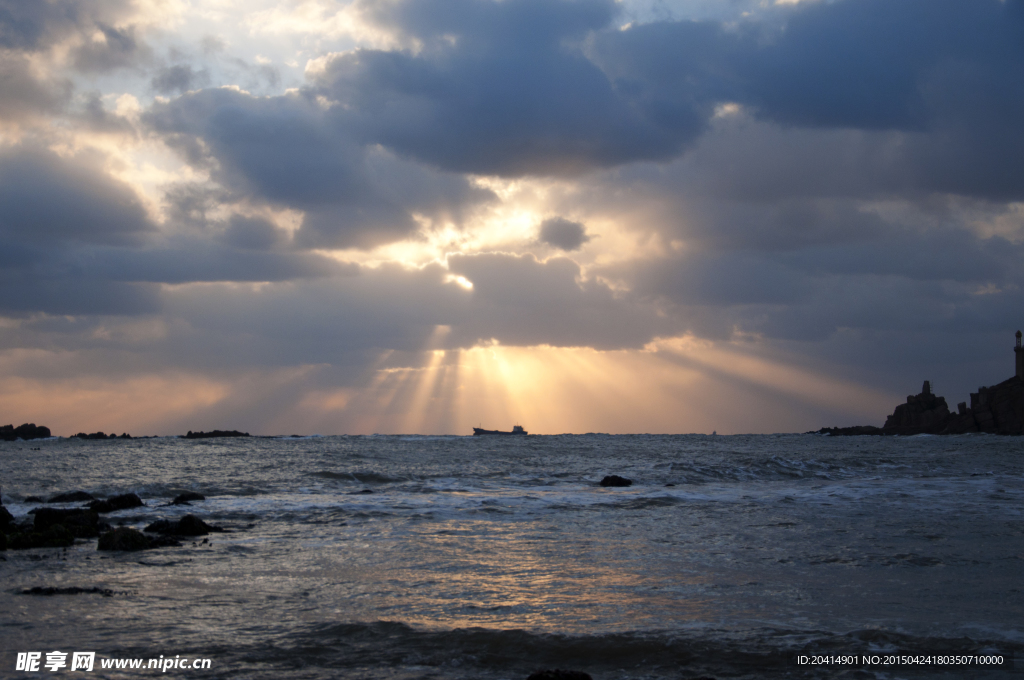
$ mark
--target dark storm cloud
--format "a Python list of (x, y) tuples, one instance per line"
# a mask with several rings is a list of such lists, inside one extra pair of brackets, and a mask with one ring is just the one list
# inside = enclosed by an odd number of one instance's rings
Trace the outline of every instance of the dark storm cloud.
[(1024, 246), (998, 237), (982, 239), (960, 228), (934, 229), (922, 234), (906, 227), (891, 226), (888, 232), (857, 243), (811, 243), (773, 251), (744, 250), (695, 252), (674, 258), (626, 265), (617, 272), (630, 282), (633, 296), (665, 300), (694, 334), (727, 339), (736, 331), (762, 334), (766, 339), (820, 340), (846, 329), (907, 331), (926, 328), (959, 333), (998, 330), (1019, 312), (1015, 311), (1024, 282)]
[(136, 132), (131, 122), (125, 118), (107, 111), (99, 94), (93, 93), (87, 95), (83, 109), (78, 118), (88, 129), (99, 132), (130, 135), (134, 136)]
[(158, 70), (151, 80), (151, 85), (156, 92), (163, 94), (182, 93), (208, 84), (210, 80), (208, 71), (204, 69), (194, 70), (191, 65), (184, 65), (180, 64), (164, 67)]
[(50, 151), (29, 146), (22, 146), (0, 150), (0, 233), (4, 238), (32, 244), (45, 244), (61, 241), (87, 243), (120, 244), (137, 242), (151, 227), (141, 203), (129, 187), (111, 178), (90, 163), (63, 159)]
[(222, 224), (203, 220), (198, 223), (208, 233), (193, 238), (160, 236), (131, 188), (104, 173), (98, 159), (62, 158), (48, 150), (28, 145), (4, 149), (0, 154), (0, 312), (20, 314), (43, 312), (50, 314), (143, 314), (160, 310), (160, 290), (156, 284), (213, 281), (262, 282), (345, 275), (348, 269), (327, 257), (293, 250), (284, 232), (265, 220), (236, 216)]
[(40, 1), (26, 2), (22, 0), (0, 0), (0, 47), (22, 50), (35, 50), (74, 28), (81, 17), (82, 2), (71, 0)]
[(1024, 110), (1024, 6), (1017, 0), (905, 0), (843, 0), (827, 3), (802, 3), (777, 15), (783, 26), (773, 30), (760, 23), (742, 23), (728, 31), (716, 24), (689, 22), (657, 23), (597, 34), (592, 55), (622, 92), (649, 111), (670, 110), (690, 100), (742, 103), (760, 119), (790, 127), (899, 131), (885, 157), (874, 160), (900, 185), (926, 191), (943, 191), (1005, 199), (1024, 197), (1024, 188), (1014, 172), (1024, 151), (1024, 139), (1016, 131)]
[(319, 104), (301, 95), (259, 98), (229, 88), (191, 93), (165, 104), (156, 104), (144, 118), (151, 129), (161, 133), (194, 164), (211, 168), (215, 179), (230, 192), (305, 211), (305, 219), (295, 239), (306, 247), (370, 246), (404, 238), (418, 228), (410, 213), (417, 211), (454, 215), (464, 206), (491, 199), (491, 193), (472, 187), (465, 178), (432, 172), (357, 144), (342, 130), (328, 123)]
[(88, 73), (104, 72), (120, 68), (140, 66), (142, 61), (150, 56), (150, 50), (137, 39), (134, 27), (120, 28), (100, 24), (97, 29), (103, 40), (89, 40), (74, 49), (71, 55), (75, 66), (81, 71)]
[(573, 251), (579, 249), (592, 238), (587, 235), (583, 224), (559, 217), (553, 217), (543, 221), (540, 226), (539, 237), (540, 241), (566, 251)]
[(246, 250), (270, 250), (283, 242), (284, 236), (279, 228), (266, 219), (255, 217), (247, 217), (240, 215), (235, 215), (230, 219), (223, 238), (226, 244)]
[(152, 284), (127, 283), (66, 277), (48, 278), (40, 276), (25, 277), (22, 272), (8, 271), (0, 275), (0, 313), (12, 316), (37, 314), (41, 312), (56, 315), (132, 315), (154, 313), (161, 309), (159, 286)]
[(517, 0), (506, 2), (424, 0), (375, 4), (366, 9), (378, 22), (401, 30), (425, 45), (418, 53), (361, 50), (332, 58), (315, 81), (320, 90), (343, 105), (333, 109), (337, 121), (358, 131), (364, 138), (436, 166), (455, 171), (500, 175), (563, 174), (645, 158), (671, 158), (702, 129), (702, 117), (691, 110), (679, 111), (668, 129), (645, 118), (628, 100), (617, 93), (605, 75), (583, 53), (581, 45), (590, 32), (607, 28), (615, 13), (615, 3), (602, 0), (566, 1)]
[[(93, 70), (117, 58), (113, 55), (137, 52), (141, 46), (133, 35), (133, 29), (118, 29), (113, 26), (133, 9), (132, 0), (41, 0), (28, 2), (21, 0), (0, 0), (0, 48), (29, 52), (44, 50), (72, 34), (81, 34), (87, 41), (76, 54), (81, 56), (87, 69)], [(98, 43), (90, 39), (98, 29), (106, 40)]]
[[(117, 29), (113, 26), (131, 10), (133, 4), (127, 0), (45, 0), (26, 2), (18, 0), (0, 0), (0, 120), (20, 121), (33, 115), (60, 113), (68, 103), (73, 90), (72, 81), (60, 75), (46, 72), (42, 66), (33, 67), (28, 56), (49, 51), (65, 40), (71, 39), (70, 59), (77, 68), (93, 72), (134, 64), (148, 50), (135, 36), (132, 27)], [(98, 31), (105, 38), (101, 43), (93, 39)]]
[(331, 111), (337, 124), (357, 133), (362, 141), (381, 144), (430, 164), (455, 171), (514, 176), (574, 173), (641, 160), (662, 160), (681, 155), (704, 131), (718, 103), (742, 103), (763, 120), (789, 126), (930, 133), (923, 143), (912, 140), (902, 157), (902, 173), (919, 174), (918, 183), (938, 190), (1017, 191), (1013, 181), (1000, 178), (1024, 149), (1013, 127), (1024, 113), (1024, 12), (1019, 1), (979, 0), (844, 0), (767, 9), (768, 18), (728, 25), (707, 21), (658, 22), (615, 31), (616, 6), (601, 0), (567, 2), (408, 0), (365, 5), (364, 15), (418, 43), (416, 52), (361, 50), (332, 57), (314, 79), (315, 89), (340, 104)]

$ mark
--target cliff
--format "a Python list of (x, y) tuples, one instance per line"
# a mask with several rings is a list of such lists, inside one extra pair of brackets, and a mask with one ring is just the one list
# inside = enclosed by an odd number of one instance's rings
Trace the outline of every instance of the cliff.
[(985, 432), (998, 434), (1015, 435), (1024, 434), (1024, 380), (1015, 376), (992, 387), (981, 387), (978, 392), (970, 395), (971, 405), (968, 409), (965, 402), (958, 405), (958, 413), (950, 415), (946, 422), (941, 434), (956, 434), (970, 432)]
[(937, 396), (931, 393), (929, 381), (925, 381), (920, 394), (908, 396), (906, 403), (898, 405), (882, 427), (882, 434), (899, 434), (903, 435), (924, 433), (933, 434), (941, 433), (946, 427), (950, 416), (950, 412), (944, 397)]
[(823, 428), (816, 433), (836, 436), (873, 435), (958, 434), (976, 432), (1009, 435), (1024, 435), (1024, 380), (1015, 376), (994, 386), (979, 388), (979, 392), (970, 394), (971, 406), (967, 407), (966, 402), (960, 402), (956, 413), (951, 413), (944, 398), (931, 393), (929, 381), (925, 381), (920, 394), (908, 396), (906, 403), (898, 405), (881, 428), (866, 426)]

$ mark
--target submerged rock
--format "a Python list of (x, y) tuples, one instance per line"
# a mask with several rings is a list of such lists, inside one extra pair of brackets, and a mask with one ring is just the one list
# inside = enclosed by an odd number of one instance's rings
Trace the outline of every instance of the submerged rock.
[(34, 510), (34, 530), (38, 532), (44, 531), (54, 526), (61, 526), (71, 533), (75, 538), (91, 538), (99, 535), (99, 516), (95, 511), (84, 509), (67, 509), (39, 508)]
[(96, 500), (90, 503), (88, 507), (95, 512), (103, 513), (107, 513), (130, 508), (144, 506), (143, 502), (135, 493), (128, 493), (119, 495), (103, 500)]
[(852, 426), (850, 427), (831, 427), (833, 428), (824, 427), (817, 431), (809, 432), (805, 434), (818, 434), (834, 436), (849, 436), (872, 435), (881, 435), (885, 434), (882, 428), (871, 426)]
[(616, 475), (610, 475), (603, 478), (599, 484), (603, 487), (627, 487), (632, 485), (632, 480)]
[(176, 521), (161, 519), (145, 527), (144, 531), (166, 535), (185, 536), (203, 536), (213, 532), (224, 532), (223, 527), (209, 525), (194, 515), (189, 514)]
[(75, 491), (55, 495), (46, 501), (46, 503), (58, 503), (81, 502), (94, 501), (95, 497), (88, 493), (83, 491)]
[(43, 587), (37, 586), (32, 588), (22, 590), (20, 594), (27, 595), (41, 595), (45, 596), (62, 595), (93, 594), (99, 594), (105, 597), (109, 597), (113, 595), (114, 591), (110, 589), (102, 589), (98, 587), (87, 588), (77, 587)]
[(151, 547), (151, 540), (138, 530), (128, 527), (119, 527), (101, 535), (97, 545), (97, 550), (110, 551), (134, 551), (147, 549)]
[(71, 546), (74, 542), (74, 537), (71, 532), (62, 525), (56, 524), (43, 531), (24, 531), (7, 535), (7, 548), (14, 550), (40, 548), (58, 548)]
[(544, 670), (536, 672), (530, 675), (526, 680), (592, 680), (591, 676), (585, 672), (570, 670), (552, 669), (554, 670)]

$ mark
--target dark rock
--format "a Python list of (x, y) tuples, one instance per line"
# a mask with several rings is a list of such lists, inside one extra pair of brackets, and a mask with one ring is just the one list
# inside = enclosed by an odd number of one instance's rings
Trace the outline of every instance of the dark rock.
[(133, 438), (130, 434), (126, 433), (123, 433), (117, 438), (122, 439), (133, 439)]
[(43, 587), (38, 586), (31, 588), (22, 590), (20, 594), (27, 595), (41, 595), (45, 596), (87, 594), (99, 594), (105, 597), (109, 597), (113, 595), (114, 591), (110, 589), (103, 589), (96, 587), (89, 588), (73, 587)]
[(147, 549), (152, 547), (151, 540), (138, 530), (128, 527), (119, 527), (101, 535), (97, 545), (97, 550), (110, 551), (135, 551)]
[(593, 680), (589, 674), (579, 671), (554, 669), (552, 670), (544, 670), (536, 672), (530, 675), (526, 680)]
[(26, 423), (15, 428), (13, 425), (0, 426), (0, 440), (13, 441), (18, 439), (27, 440), (44, 438), (48, 438), (52, 436), (48, 427), (42, 426), (37, 426), (32, 423)]
[(252, 436), (248, 433), (235, 430), (229, 431), (214, 430), (209, 432), (195, 432), (189, 431), (183, 438), (190, 439), (213, 438), (228, 437), (247, 437)]
[(191, 501), (201, 501), (205, 500), (205, 496), (195, 492), (186, 492), (176, 496), (172, 502), (175, 505), (187, 505)]
[(57, 547), (68, 547), (74, 544), (74, 536), (63, 526), (59, 524), (48, 527), (45, 531), (26, 531), (9, 534), (7, 538), (7, 547), (12, 550)]
[(88, 440), (97, 440), (116, 439), (117, 435), (113, 433), (108, 435), (101, 431), (90, 434), (82, 432), (75, 434), (70, 438), (76, 438)]
[(849, 428), (823, 428), (816, 433), (834, 435), (879, 434), (890, 435), (941, 434), (959, 434), (977, 432), (1008, 435), (1024, 435), (1024, 350), (1021, 346), (1021, 335), (1018, 334), (1015, 350), (1016, 375), (994, 386), (980, 387), (978, 392), (970, 394), (970, 408), (965, 401), (958, 403), (956, 413), (951, 413), (944, 397), (933, 395), (929, 381), (925, 381), (920, 394), (907, 396), (906, 403), (898, 405), (880, 430), (869, 426), (861, 426)]
[(34, 531), (41, 532), (55, 526), (62, 526), (76, 538), (90, 538), (99, 536), (98, 515), (95, 511), (83, 509), (69, 509), (39, 508), (34, 511)]
[(979, 392), (971, 394), (971, 406), (951, 418), (944, 429), (942, 434), (956, 434), (968, 432), (986, 432), (995, 434), (1014, 435), (1024, 434), (1024, 381), (1015, 376), (994, 386), (979, 388)]
[(144, 506), (142, 500), (134, 493), (118, 495), (104, 500), (96, 500), (90, 503), (88, 507), (95, 512), (103, 513), (107, 513), (130, 508)]
[(41, 503), (46, 502), (41, 497), (35, 496), (29, 496), (24, 499), (24, 502), (29, 503)]
[(6, 533), (7, 527), (13, 523), (14, 519), (13, 515), (0, 503), (0, 534)]
[(627, 479), (617, 475), (610, 475), (603, 478), (599, 484), (603, 487), (627, 487), (632, 485), (632, 480)]
[(833, 428), (824, 427), (820, 430), (815, 432), (809, 432), (806, 434), (819, 434), (833, 436), (849, 436), (872, 435), (881, 435), (885, 434), (882, 428), (871, 426), (854, 426), (850, 427), (831, 427)]
[(203, 536), (213, 532), (224, 532), (223, 528), (207, 524), (197, 517), (189, 514), (176, 521), (161, 519), (145, 527), (144, 531), (166, 535), (185, 536)]
[(887, 419), (882, 429), (887, 434), (911, 435), (916, 434), (937, 434), (945, 428), (951, 415), (944, 397), (940, 397), (931, 393), (929, 381), (924, 381), (922, 391), (917, 395), (909, 395), (905, 404), (898, 405), (892, 414)]
[(49, 503), (58, 503), (81, 502), (85, 502), (95, 500), (95, 498), (89, 493), (82, 491), (75, 491), (56, 495), (44, 502)]

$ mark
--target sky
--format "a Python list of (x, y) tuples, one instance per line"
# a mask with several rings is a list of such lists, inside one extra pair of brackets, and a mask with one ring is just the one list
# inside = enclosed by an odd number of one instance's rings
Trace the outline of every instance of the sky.
[(971, 392), (1012, 376), (1014, 333), (1024, 322), (1024, 1), (1007, 0), (0, 0), (0, 421), (44, 423), (60, 436), (95, 430), (164, 435), (218, 428), (265, 434), (469, 433), (472, 426), (535, 432), (767, 433), (877, 424), (925, 380), (954, 407)]

